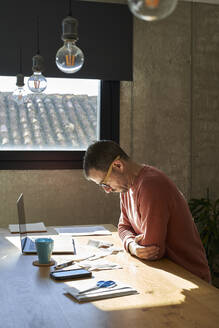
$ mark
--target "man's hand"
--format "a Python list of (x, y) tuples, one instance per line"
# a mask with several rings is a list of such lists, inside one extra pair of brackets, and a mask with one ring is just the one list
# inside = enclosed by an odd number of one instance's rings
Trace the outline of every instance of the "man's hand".
[(142, 246), (137, 243), (143, 238), (143, 235), (137, 235), (135, 238), (135, 240), (129, 243), (128, 247), (131, 254), (136, 256), (142, 259), (152, 260), (156, 260), (158, 257), (159, 251), (159, 247), (157, 246)]

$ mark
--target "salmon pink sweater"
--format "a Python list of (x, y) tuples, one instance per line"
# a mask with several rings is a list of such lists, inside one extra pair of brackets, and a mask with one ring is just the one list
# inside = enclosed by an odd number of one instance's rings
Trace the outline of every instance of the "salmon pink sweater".
[(135, 178), (134, 183), (127, 193), (120, 193), (121, 214), (118, 227), (119, 236), (123, 241), (124, 247), (128, 252), (128, 246), (129, 242), (134, 240), (135, 236), (141, 234), (145, 235), (138, 244), (143, 246), (156, 245), (160, 247), (159, 258), (166, 256), (189, 271), (208, 282), (211, 280), (208, 264), (203, 246), (198, 232), (187, 203), (182, 193), (178, 190), (176, 186), (164, 173), (153, 167), (145, 165), (140, 171), (137, 177)]

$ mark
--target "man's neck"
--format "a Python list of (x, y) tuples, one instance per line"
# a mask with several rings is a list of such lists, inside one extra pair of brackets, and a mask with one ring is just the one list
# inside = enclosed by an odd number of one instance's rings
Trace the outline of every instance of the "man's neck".
[(141, 164), (139, 164), (133, 161), (129, 160), (128, 167), (130, 186), (130, 188), (133, 184), (135, 179), (139, 174), (139, 173), (143, 167), (143, 165)]

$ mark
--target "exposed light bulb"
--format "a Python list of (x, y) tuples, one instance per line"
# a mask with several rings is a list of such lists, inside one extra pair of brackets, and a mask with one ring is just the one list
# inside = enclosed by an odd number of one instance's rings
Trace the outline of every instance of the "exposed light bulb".
[(28, 80), (28, 87), (30, 90), (31, 91), (35, 93), (41, 93), (46, 89), (47, 85), (47, 81), (45, 77), (43, 76), (42, 72), (44, 69), (44, 60), (42, 56), (38, 54), (33, 57), (33, 66), (32, 68), (33, 74)]
[(40, 93), (44, 91), (46, 89), (47, 85), (47, 81), (45, 77), (43, 76), (41, 72), (34, 72), (34, 73), (28, 80), (28, 86), (31, 91), (35, 93)]
[(25, 89), (23, 87), (19, 87), (17, 88), (13, 91), (12, 96), (13, 101), (14, 101), (19, 105), (24, 104), (25, 102), (26, 94), (27, 96)]
[(28, 93), (24, 87), (24, 78), (23, 74), (19, 73), (16, 78), (17, 80), (18, 81), (16, 83), (17, 87), (13, 92), (11, 96), (12, 100), (18, 104), (19, 105), (21, 105), (25, 103), (26, 102)]
[(70, 16), (68, 16), (63, 20), (62, 25), (62, 40), (64, 41), (64, 45), (57, 51), (56, 56), (56, 64), (57, 66), (62, 72), (67, 73), (74, 73), (80, 70), (84, 63), (84, 55), (81, 49), (75, 44), (78, 39), (77, 29), (78, 25), (78, 21)]
[(66, 40), (63, 47), (59, 49), (56, 55), (56, 64), (59, 69), (65, 73), (74, 73), (80, 70), (83, 65), (84, 61), (84, 57), (83, 53), (80, 48), (78, 48), (75, 44), (75, 40)]
[(131, 12), (137, 17), (144, 20), (148, 21), (152, 21), (161, 19), (165, 18), (173, 12), (176, 7), (178, 0), (128, 0), (128, 5), (130, 9)]

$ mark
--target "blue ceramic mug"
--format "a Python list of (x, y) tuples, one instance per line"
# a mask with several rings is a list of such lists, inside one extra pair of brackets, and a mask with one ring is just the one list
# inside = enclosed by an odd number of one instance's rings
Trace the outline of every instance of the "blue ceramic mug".
[(54, 243), (53, 239), (49, 238), (37, 238), (35, 241), (36, 249), (37, 251), (39, 264), (49, 264), (51, 260), (51, 256), (53, 248)]

